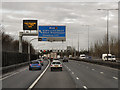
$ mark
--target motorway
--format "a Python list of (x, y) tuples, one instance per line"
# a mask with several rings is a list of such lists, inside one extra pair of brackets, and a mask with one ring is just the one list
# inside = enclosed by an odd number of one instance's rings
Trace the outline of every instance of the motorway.
[[(93, 88), (118, 88), (118, 70), (109, 67), (98, 65), (93, 64), (79, 61), (75, 61), (69, 60), (68, 64), (67, 62), (63, 63), (63, 71), (50, 71), (50, 68), (48, 68), (44, 75), (41, 78), (35, 85), (33, 88), (33, 89), (34, 90), (34, 88), (82, 88), (86, 89)], [(6, 78), (3, 78), (3, 88), (27, 88), (31, 86), (32, 84), (42, 72), (47, 65), (49, 63), (46, 61), (44, 66), (42, 70), (34, 71), (29, 71), (27, 66), (26, 69), (16, 74)]]

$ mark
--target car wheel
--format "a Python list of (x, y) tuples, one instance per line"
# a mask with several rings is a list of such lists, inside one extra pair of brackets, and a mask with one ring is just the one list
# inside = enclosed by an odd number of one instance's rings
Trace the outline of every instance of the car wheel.
[(41, 68), (38, 69), (41, 70)]
[(60, 70), (62, 71), (62, 67)]
[(29, 70), (32, 70), (30, 67)]

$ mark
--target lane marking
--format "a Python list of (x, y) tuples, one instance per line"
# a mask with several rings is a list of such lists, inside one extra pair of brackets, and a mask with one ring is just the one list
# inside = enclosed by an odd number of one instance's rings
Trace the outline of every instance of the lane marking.
[(119, 78), (116, 77), (112, 77), (117, 80)]
[(68, 70), (71, 71), (71, 69)]
[(50, 60), (49, 63), (47, 67), (45, 69), (40, 75), (32, 84), (32, 86), (31, 84), (27, 90), (31, 90), (41, 78), (45, 73), (47, 70), (50, 64)]
[(26, 70), (27, 69), (29, 68), (26, 68), (18, 72), (12, 73), (12, 74), (2, 78), (0, 78), (0, 80), (3, 80), (10, 77), (15, 75), (21, 72)]
[(80, 78), (76, 77), (77, 80), (80, 80), (78, 79)]
[(94, 70), (96, 69), (91, 69)]
[(100, 72), (102, 74), (105, 72)]
[(86, 68), (88, 68), (87, 66)]
[(74, 74), (74, 72), (71, 73)]
[(87, 89), (87, 87), (85, 86), (82, 87), (85, 89)]

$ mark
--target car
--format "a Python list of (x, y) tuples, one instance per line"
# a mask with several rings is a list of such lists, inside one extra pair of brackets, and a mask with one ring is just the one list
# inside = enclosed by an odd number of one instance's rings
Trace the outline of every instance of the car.
[(68, 62), (68, 57), (64, 57), (63, 60), (63, 62)]
[(51, 62), (51, 67), (50, 65), (51, 71), (55, 70), (59, 70), (62, 71), (62, 63), (58, 60), (53, 60), (53, 62)]
[(29, 70), (31, 70), (36, 69), (41, 70), (42, 66), (40, 62), (41, 61), (35, 60), (33, 61), (31, 61), (29, 65)]
[(86, 59), (86, 55), (85, 54), (81, 54), (80, 57), (80, 59)]

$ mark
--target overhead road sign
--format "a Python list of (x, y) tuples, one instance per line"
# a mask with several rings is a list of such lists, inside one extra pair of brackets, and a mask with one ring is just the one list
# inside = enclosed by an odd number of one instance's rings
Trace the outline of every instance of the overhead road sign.
[(37, 20), (23, 20), (23, 30), (37, 30)]
[[(43, 26), (39, 26), (38, 34), (38, 38), (41, 38), (37, 40), (41, 41), (52, 41), (50, 42), (55, 41), (66, 41), (66, 26), (60, 25), (49, 25), (45, 26), (41, 25)], [(43, 40), (43, 38), (44, 38), (44, 39)]]

